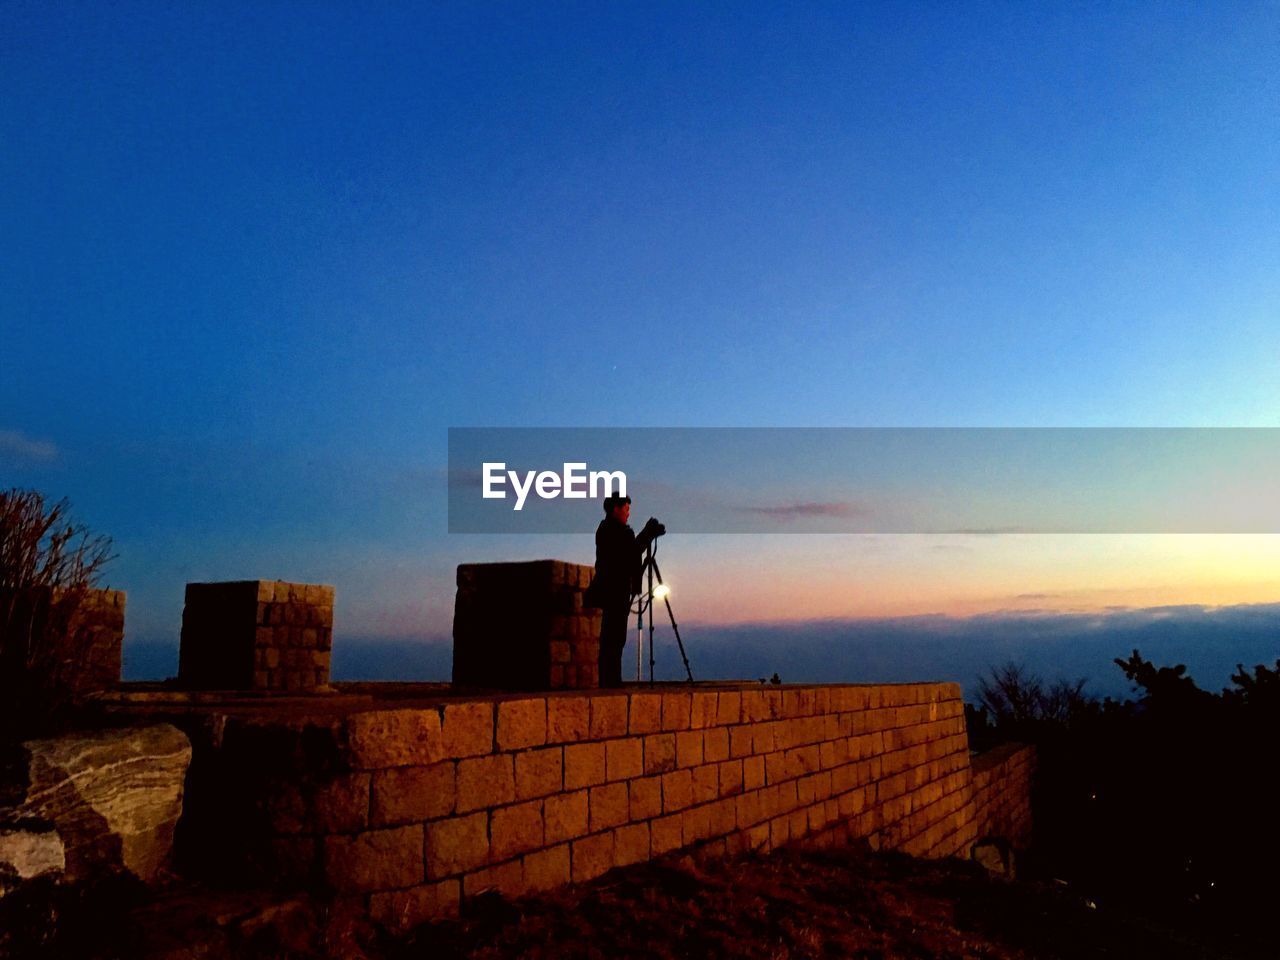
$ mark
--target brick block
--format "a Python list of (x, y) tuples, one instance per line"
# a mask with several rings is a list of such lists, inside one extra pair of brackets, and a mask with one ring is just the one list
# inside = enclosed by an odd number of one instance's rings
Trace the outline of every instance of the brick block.
[(644, 739), (644, 774), (651, 774), (665, 772), (675, 769), (676, 765), (676, 743), (674, 733), (648, 735)]
[(481, 812), (466, 816), (453, 817), (433, 822), (426, 826), (425, 861), (427, 879), (439, 879), (473, 870), (488, 863), (489, 854), (488, 814)]
[(544, 802), (545, 841), (548, 845), (582, 837), (588, 833), (589, 811), (589, 795), (587, 789), (548, 797)]
[(814, 777), (804, 777), (796, 783), (798, 799), (801, 804), (806, 804), (814, 802), (816, 798)]
[(689, 770), (684, 769), (670, 772), (662, 776), (663, 808), (663, 813), (673, 813), (684, 809), (692, 804), (692, 777)]
[(737, 815), (737, 822), (740, 827), (746, 827), (759, 823), (763, 818), (761, 803), (761, 791), (740, 794), (735, 800)]
[(568, 744), (564, 749), (564, 786), (567, 791), (606, 782), (605, 748), (603, 743)]
[(721, 727), (714, 727), (703, 732), (703, 753), (705, 762), (719, 762), (729, 759), (729, 732), (727, 728)]
[(726, 836), (732, 833), (736, 828), (736, 803), (731, 799), (726, 799), (711, 805), (709, 809), (711, 836)]
[(644, 770), (642, 740), (636, 736), (606, 741), (606, 772), (607, 780), (612, 781), (627, 779), (640, 776)]
[(742, 694), (737, 692), (723, 692), (718, 693), (718, 701), (716, 721), (716, 725), (723, 726), (737, 724), (746, 719), (742, 713)]
[(490, 855), (493, 860), (504, 860), (537, 849), (544, 843), (543, 801), (536, 800), (492, 811), (490, 822)]
[(705, 803), (716, 800), (719, 795), (718, 767), (715, 763), (692, 768), (692, 795), (694, 804)]
[(625, 736), (628, 731), (628, 698), (624, 695), (590, 697), (590, 739), (601, 739)]
[(572, 844), (572, 882), (579, 883), (593, 879), (608, 871), (614, 864), (614, 835), (612, 831), (578, 840)]
[(618, 826), (627, 823), (629, 819), (629, 792), (627, 783), (612, 783), (607, 785), (590, 788), (590, 831), (595, 832)]
[(448, 704), (443, 710), (442, 735), (443, 747), (446, 757), (457, 758), (485, 755), (493, 751), (494, 727), (493, 718), (494, 704), (485, 702)]
[(548, 795), (560, 791), (563, 783), (562, 763), (563, 747), (552, 747), (543, 749), (523, 751), (514, 755), (515, 771), (515, 787), (517, 799), (526, 799)]
[(782, 706), (782, 690), (774, 688), (760, 691), (759, 695), (763, 701), (764, 716), (760, 719), (778, 719), (783, 717)]
[(780, 785), (769, 790), (760, 791), (761, 797), (769, 796), (769, 805), (768, 815), (772, 816), (782, 810), (792, 810), (799, 804), (799, 793), (797, 784), (793, 781)]
[(423, 827), (418, 825), (368, 831), (354, 835), (333, 835), (323, 838), (324, 874), (329, 887), (341, 892), (365, 892), (413, 886), (423, 881)]
[(661, 728), (662, 694), (631, 694), (630, 699), (628, 732), (634, 735), (659, 732)]
[(720, 795), (727, 797), (741, 792), (743, 788), (743, 777), (744, 761), (738, 760), (730, 760), (719, 763), (718, 781)]
[(614, 831), (614, 858), (616, 866), (624, 866), (649, 860), (650, 852), (650, 829), (648, 823), (638, 823), (621, 827)]
[(682, 831), (682, 815), (676, 814), (656, 819), (650, 822), (651, 834), (651, 855), (656, 857), (668, 852), (682, 847), (684, 843)]
[(781, 816), (773, 819), (768, 824), (770, 832), (769, 842), (771, 849), (776, 849), (786, 843), (790, 840), (789, 818), (785, 816)]
[(801, 707), (802, 695), (803, 691), (799, 689), (789, 689), (783, 691), (783, 716), (791, 718), (802, 716), (804, 712)]
[(706, 839), (711, 836), (711, 822), (709, 807), (703, 806), (685, 810), (682, 815), (683, 821), (682, 831), (686, 843), (696, 843)]
[(444, 760), (445, 752), (439, 713), (434, 709), (398, 709), (366, 711), (352, 714), (347, 721), (348, 762), (356, 769), (373, 769), (406, 766), (425, 766)]
[(376, 826), (423, 821), (448, 815), (454, 811), (456, 799), (455, 765), (450, 761), (426, 767), (406, 767), (374, 772), (372, 782), (371, 822)]
[(573, 742), (586, 739), (589, 731), (590, 700), (582, 695), (548, 697), (547, 704), (548, 743)]
[(635, 779), (628, 782), (630, 815), (633, 820), (647, 820), (662, 813), (661, 777), (654, 776)]
[(691, 693), (663, 693), (662, 698), (662, 731), (672, 732), (688, 730), (690, 726), (691, 710)]
[(524, 883), (525, 889), (530, 892), (546, 891), (569, 883), (571, 879), (571, 868), (570, 845), (565, 843), (553, 847), (528, 854), (523, 861)]
[(716, 726), (717, 720), (717, 710), (718, 694), (714, 692), (693, 692), (691, 704), (690, 726), (694, 729), (702, 729)]
[(457, 767), (457, 799), (456, 808), (459, 813), (510, 803), (515, 800), (515, 787), (513, 761), (511, 755), (491, 755), (460, 760)]
[(547, 735), (547, 701), (543, 698), (499, 702), (497, 706), (497, 749), (502, 750), (516, 750), (545, 744)]
[(677, 766), (682, 767), (694, 767), (703, 763), (703, 731), (683, 731), (676, 733), (676, 748)]

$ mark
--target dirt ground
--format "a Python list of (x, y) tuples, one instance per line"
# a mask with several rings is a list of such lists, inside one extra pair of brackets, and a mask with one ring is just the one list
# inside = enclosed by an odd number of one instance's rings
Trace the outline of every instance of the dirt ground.
[(446, 957), (489, 958), (673, 958), (737, 957), (767, 960), (858, 957), (909, 958), (1206, 957), (1263, 955), (1191, 936), (1134, 916), (1100, 909), (1056, 883), (1009, 882), (989, 877), (979, 865), (954, 861), (932, 862), (856, 849), (817, 851), (789, 850), (698, 863), (689, 858), (670, 858), (614, 872), (594, 883), (512, 903), (495, 898), (474, 900), (460, 920), (423, 926), (408, 940), (382, 946), (393, 960)]
[(614, 871), (594, 882), (512, 902), (493, 895), (469, 899), (459, 919), (421, 926), (412, 936), (389, 940), (355, 915), (304, 895), (261, 891), (213, 891), (181, 883), (159, 893), (131, 883), (95, 891), (34, 888), (0, 901), (0, 957), (182, 960), (231, 960), (338, 957), (348, 960), (435, 960), (439, 958), (735, 958), (786, 960), (805, 958), (1145, 958), (1274, 957), (1269, 931), (1249, 943), (1231, 935), (1230, 925), (1177, 909), (1163, 919), (1091, 901), (1058, 882), (1004, 881), (971, 862), (918, 860), (854, 847), (832, 850), (787, 849), (704, 861), (676, 855)]

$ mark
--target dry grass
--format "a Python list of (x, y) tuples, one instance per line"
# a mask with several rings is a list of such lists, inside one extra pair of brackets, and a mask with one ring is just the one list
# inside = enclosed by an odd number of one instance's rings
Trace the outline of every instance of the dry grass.
[(511, 903), (496, 898), (475, 900), (460, 920), (423, 926), (411, 939), (386, 948), (398, 960), (429, 957), (624, 958), (742, 957), (769, 960), (858, 957), (910, 958), (1175, 957), (1224, 956), (1221, 943), (1204, 946), (1131, 917), (1101, 913), (1059, 887), (992, 880), (976, 865), (954, 861), (934, 863), (856, 850), (812, 851), (792, 850), (703, 862), (674, 857), (615, 872), (593, 884)]

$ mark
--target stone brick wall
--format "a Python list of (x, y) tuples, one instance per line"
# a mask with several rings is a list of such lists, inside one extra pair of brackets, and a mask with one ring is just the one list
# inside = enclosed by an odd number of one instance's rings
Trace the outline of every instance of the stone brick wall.
[(512, 563), (466, 564), (458, 566), (453, 639), (453, 683), (464, 686), (508, 690), (589, 689), (597, 686), (600, 611), (583, 607), (582, 596), (591, 579), (593, 567), (552, 560)]
[(1029, 845), (1032, 832), (1031, 789), (1035, 768), (1035, 752), (1033, 747), (1019, 744), (1005, 744), (973, 759), (973, 798), (977, 839), (996, 837), (1008, 841), (1013, 847), (1021, 849)]
[(310, 691), (328, 685), (333, 621), (334, 590), (332, 586), (257, 580), (187, 584), (180, 645), (179, 680), (185, 686), (202, 689), (292, 691)]
[(687, 847), (714, 854), (793, 842), (832, 843), (856, 838), (921, 856), (966, 855), (978, 832), (962, 700), (956, 683), (880, 686), (702, 687), (496, 698), (396, 706), (393, 702), (347, 714), (292, 719), (226, 716), (214, 726), (217, 737), (196, 750), (202, 773), (188, 782), (189, 832), (215, 848), (227, 869), (243, 871), (246, 858), (256, 872), (358, 898), (378, 921), (397, 928), (456, 910), (461, 899), (493, 888), (511, 896), (593, 878), (610, 869)]

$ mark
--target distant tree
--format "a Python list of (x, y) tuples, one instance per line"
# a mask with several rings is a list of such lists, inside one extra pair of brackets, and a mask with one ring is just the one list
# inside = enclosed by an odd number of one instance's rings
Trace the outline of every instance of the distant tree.
[(1081, 678), (1074, 680), (1058, 680), (1047, 687), (1042, 694), (1040, 708), (1041, 720), (1062, 725), (1069, 725), (1077, 720), (1083, 711), (1092, 709), (1095, 704), (1094, 699), (1084, 693), (1086, 679)]
[(1273, 670), (1261, 664), (1255, 666), (1253, 676), (1241, 665), (1237, 663), (1237, 672), (1230, 677), (1237, 689), (1224, 691), (1224, 696), (1233, 703), (1252, 713), (1274, 715), (1280, 712), (1280, 659), (1278, 659)]
[(989, 676), (979, 679), (979, 702), (997, 728), (1010, 725), (1022, 726), (1038, 718), (1038, 712), (1043, 693), (1043, 683), (1039, 677), (1026, 671), (1024, 667), (1012, 661), (1000, 666), (991, 668)]
[(1039, 677), (1013, 661), (991, 669), (989, 675), (979, 679), (978, 696), (984, 720), (988, 719), (1002, 735), (1027, 738), (1040, 729), (1049, 727), (1066, 728), (1087, 712), (1090, 716), (1097, 711), (1097, 701), (1084, 693), (1085, 680), (1060, 680), (1048, 685)]
[(78, 616), (88, 592), (99, 584), (105, 566), (113, 559), (110, 537), (94, 534), (71, 518), (67, 499), (48, 504), (41, 493), (30, 490), (12, 489), (0, 492), (0, 738), (32, 732), (52, 722), (70, 705), (71, 674), (81, 658), (75, 631)]
[(1215, 696), (1199, 688), (1191, 677), (1187, 676), (1185, 664), (1178, 664), (1172, 667), (1155, 667), (1153, 663), (1142, 658), (1136, 648), (1126, 661), (1118, 658), (1114, 660), (1135, 687), (1143, 691), (1142, 701), (1149, 706), (1172, 710), (1181, 710), (1207, 705)]

